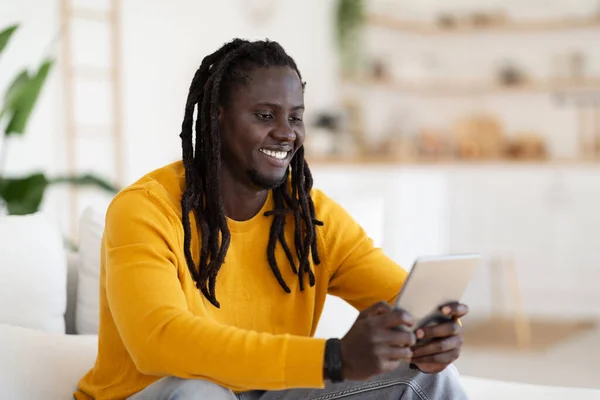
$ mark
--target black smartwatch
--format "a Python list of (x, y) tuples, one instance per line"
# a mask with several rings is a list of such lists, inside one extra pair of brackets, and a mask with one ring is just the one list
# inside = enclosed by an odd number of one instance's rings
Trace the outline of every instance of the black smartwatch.
[(326, 341), (325, 354), (325, 366), (326, 376), (331, 382), (335, 383), (344, 381), (343, 373), (343, 369), (341, 349), (341, 341), (338, 339), (329, 339)]

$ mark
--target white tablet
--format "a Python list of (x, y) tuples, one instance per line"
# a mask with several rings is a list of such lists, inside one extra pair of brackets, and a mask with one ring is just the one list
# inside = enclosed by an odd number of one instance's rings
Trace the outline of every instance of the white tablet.
[(459, 254), (455, 255), (446, 255), (421, 257), (416, 260), (395, 302), (394, 308), (400, 308), (410, 313), (414, 318), (416, 322), (413, 326), (413, 330), (425, 325), (435, 319), (440, 317), (439, 309), (443, 304), (460, 301), (471, 279), (481, 260), (481, 256), (477, 254)]

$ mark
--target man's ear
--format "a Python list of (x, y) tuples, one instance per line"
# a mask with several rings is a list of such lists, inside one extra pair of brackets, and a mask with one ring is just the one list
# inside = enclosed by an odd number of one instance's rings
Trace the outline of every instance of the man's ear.
[(219, 126), (222, 126), (222, 124), (224, 116), (224, 110), (222, 106), (220, 105), (219, 104), (218, 110), (218, 114)]

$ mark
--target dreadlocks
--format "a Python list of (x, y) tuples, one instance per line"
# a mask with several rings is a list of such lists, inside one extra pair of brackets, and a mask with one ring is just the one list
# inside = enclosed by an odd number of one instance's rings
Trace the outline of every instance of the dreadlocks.
[[(224, 261), (230, 242), (231, 237), (227, 224), (220, 190), (221, 168), (221, 135), (218, 118), (218, 106), (226, 103), (233, 90), (249, 81), (249, 72), (256, 68), (273, 67), (289, 67), (296, 71), (301, 81), (301, 75), (294, 61), (278, 43), (269, 41), (250, 42), (236, 38), (205, 58), (193, 77), (187, 99), (181, 133), (183, 162), (185, 169), (185, 189), (181, 200), (184, 235), (184, 252), (188, 267), (198, 289), (216, 308), (220, 307), (215, 294), (216, 277)], [(316, 225), (323, 225), (316, 219), (314, 204), (310, 196), (313, 180), (307, 163), (304, 158), (304, 151), (301, 146), (296, 152), (287, 171), (284, 182), (272, 190), (275, 208), (264, 215), (273, 217), (266, 251), (270, 267), (280, 285), (288, 293), (292, 292), (282, 277), (275, 255), (277, 241), (281, 244), (293, 272), (298, 276), (300, 290), (304, 290), (304, 276), (308, 274), (308, 282), (313, 287), (315, 283), (315, 276), (310, 265), (309, 256), (316, 265), (320, 263), (316, 242)], [(201, 233), (200, 261), (197, 268), (191, 253), (191, 235), (190, 212), (195, 212), (198, 227)], [(286, 216), (291, 213), (294, 219), (294, 244), (298, 265), (285, 238)], [(197, 119), (194, 127), (194, 112), (197, 106)]]

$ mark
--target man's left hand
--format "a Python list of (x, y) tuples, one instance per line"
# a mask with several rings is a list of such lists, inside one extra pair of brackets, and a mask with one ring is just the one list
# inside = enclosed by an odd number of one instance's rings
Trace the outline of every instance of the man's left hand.
[(427, 343), (421, 344), (417, 343), (413, 348), (413, 354), (412, 361), (422, 372), (429, 373), (435, 373), (440, 372), (453, 362), (459, 357), (462, 345), (462, 327), (457, 320), (468, 313), (468, 307), (460, 303), (452, 303), (444, 305), (440, 308), (443, 315), (451, 317), (451, 321), (445, 322), (435, 325), (429, 326), (419, 329), (415, 332), (418, 340), (427, 340)]

